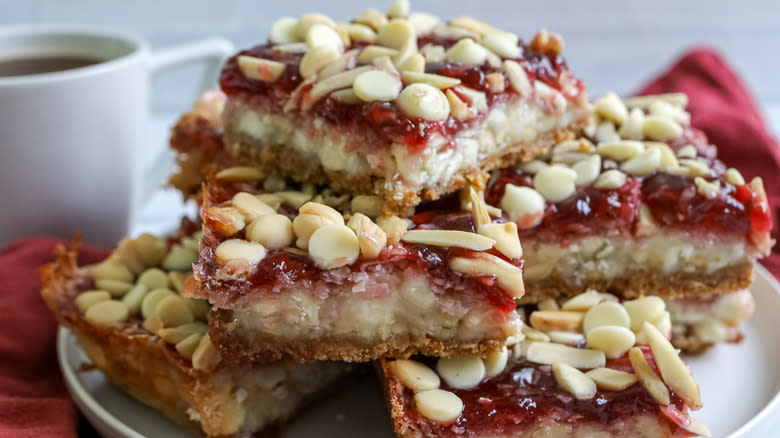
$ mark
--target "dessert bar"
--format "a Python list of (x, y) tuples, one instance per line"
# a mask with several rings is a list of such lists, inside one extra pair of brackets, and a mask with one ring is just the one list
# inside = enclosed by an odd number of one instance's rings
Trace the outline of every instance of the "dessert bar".
[[(439, 358), (416, 357), (411, 360), (382, 360), (377, 368), (384, 381), (387, 403), (398, 437), (587, 437), (600, 436), (623, 437), (677, 437), (710, 436), (708, 428), (691, 417), (689, 412), (702, 407), (699, 391), (690, 371), (667, 339), (671, 331), (663, 301), (657, 298), (631, 301), (620, 304), (614, 295), (594, 293), (573, 298), (558, 310), (536, 311), (530, 314), (530, 324), (500, 352), (485, 357), (467, 356)], [(657, 327), (649, 322), (666, 314), (665, 323)]]
[(589, 288), (618, 293), (626, 299), (651, 294), (667, 297), (685, 297), (732, 292), (747, 288), (753, 279), (752, 265), (755, 260), (768, 254), (773, 243), (770, 237), (771, 217), (761, 178), (745, 181), (738, 170), (726, 167), (717, 157), (717, 151), (702, 132), (688, 125), (689, 115), (683, 110), (688, 99), (682, 94), (648, 96), (623, 100), (611, 93), (595, 102), (595, 120), (586, 137), (558, 142), (549, 155), (525, 164), (496, 171), (484, 196), (490, 205), (503, 208), (504, 217), (517, 224), (524, 251), (527, 293), (524, 302), (575, 295)]
[(345, 215), (330, 206), (351, 198), (289, 189), (282, 183), (279, 192), (247, 191), (248, 183), (216, 178), (205, 190), (200, 260), (183, 291), (184, 295), (208, 300), (212, 303), (211, 338), (226, 360), (238, 363), (284, 357), (298, 361), (327, 360), (369, 361), (381, 357), (404, 357), (418, 352), (431, 355), (480, 354), (500, 349), (507, 337), (516, 333), (520, 323), (514, 303), (523, 293), (521, 249), (514, 223), (492, 223), (482, 200), (475, 194), (474, 211), (429, 211), (404, 220), (396, 216), (380, 216), (383, 200), (356, 196), (347, 205), (351, 212)]
[(244, 157), (265, 173), (316, 184), (328, 184), (333, 190), (352, 195), (376, 195), (388, 200), (388, 213), (407, 211), (423, 200), (435, 199), (469, 185), (482, 186), (487, 170), (503, 167), (546, 151), (564, 134), (579, 131), (586, 122), (587, 94), (581, 82), (570, 72), (561, 54), (565, 43), (559, 35), (542, 30), (529, 42), (469, 17), (458, 17), (448, 22), (428, 13), (410, 13), (406, 2), (386, 14), (367, 9), (351, 22), (341, 24), (322, 14), (308, 14), (298, 18), (282, 18), (272, 26), (268, 42), (237, 53), (225, 65), (219, 82), (227, 98), (223, 116), (226, 150), (234, 157)]
[(278, 362), (261, 365), (226, 366), (211, 342), (208, 332), (209, 307), (205, 301), (185, 298), (178, 293), (197, 256), (197, 237), (163, 239), (146, 234), (134, 239), (124, 239), (108, 259), (97, 265), (77, 267), (78, 240), (70, 251), (61, 246), (57, 249), (56, 262), (42, 269), (43, 298), (59, 322), (70, 329), (93, 364), (113, 383), (140, 401), (158, 410), (178, 423), (190, 426), (210, 437), (249, 437), (287, 421), (305, 404), (354, 371), (354, 366), (341, 363), (317, 363), (294, 365)]

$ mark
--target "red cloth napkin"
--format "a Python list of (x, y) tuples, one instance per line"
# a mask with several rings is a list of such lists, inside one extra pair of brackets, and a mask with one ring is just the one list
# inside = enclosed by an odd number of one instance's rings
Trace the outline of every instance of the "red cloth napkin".
[[(20, 241), (0, 251), (0, 284), (4, 289), (0, 305), (0, 438), (71, 438), (81, 435), (94, 435), (94, 431), (81, 429), (84, 422), (78, 420), (76, 409), (62, 382), (55, 354), (55, 338), (56, 324), (40, 298), (39, 266), (51, 262), (53, 249), (60, 241), (47, 238), (33, 238)], [(759, 175), (763, 177), (776, 225), (780, 206), (780, 148), (768, 132), (749, 93), (729, 66), (712, 51), (702, 49), (691, 52), (658, 79), (644, 88), (641, 93), (656, 93), (678, 91), (686, 92), (692, 98), (689, 107), (694, 125), (704, 130), (720, 149), (720, 155), (727, 164), (739, 168), (747, 179)], [(98, 261), (107, 255), (107, 251), (84, 246), (80, 255), (80, 263), (90, 263)], [(776, 276), (780, 275), (780, 254), (776, 251), (764, 263)], [(778, 227), (774, 228), (774, 238), (778, 237)]]

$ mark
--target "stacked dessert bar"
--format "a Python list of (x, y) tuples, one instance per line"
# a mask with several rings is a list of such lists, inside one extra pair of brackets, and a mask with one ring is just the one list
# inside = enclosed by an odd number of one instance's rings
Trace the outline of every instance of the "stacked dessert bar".
[[(220, 92), (208, 92), (174, 127), (171, 140), (180, 168), (170, 183), (201, 205), (201, 227), (166, 241), (149, 235), (122, 242), (106, 263), (76, 268), (73, 253), (62, 250), (57, 263), (44, 272), (44, 296), (59, 320), (76, 332), (93, 362), (120, 386), (175, 419), (192, 422), (210, 436), (246, 436), (288, 419), (301, 405), (364, 361), (376, 364), (396, 433), (403, 437), (468, 436), (707, 436), (709, 431), (689, 415), (702, 405), (697, 384), (673, 345), (695, 351), (739, 336), (739, 326), (752, 311), (752, 262), (769, 251), (771, 222), (761, 180), (746, 182), (736, 169), (726, 169), (702, 133), (689, 126), (685, 95), (666, 95), (622, 100), (612, 93), (589, 105), (586, 89), (562, 59), (563, 38), (543, 30), (527, 41), (466, 16), (444, 21), (430, 14), (409, 12), (408, 2), (398, 0), (387, 13), (367, 9), (350, 23), (338, 23), (321, 13), (277, 20), (267, 43), (237, 53), (223, 67)], [(123, 364), (131, 345), (136, 356), (156, 361), (151, 370)]]

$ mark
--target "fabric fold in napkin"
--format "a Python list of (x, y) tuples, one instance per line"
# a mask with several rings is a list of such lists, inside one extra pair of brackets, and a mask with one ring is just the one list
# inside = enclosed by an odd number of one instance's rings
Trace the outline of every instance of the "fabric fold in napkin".
[[(19, 241), (0, 251), (0, 287), (2, 291), (0, 302), (0, 438), (74, 438), (78, 436), (96, 436), (95, 432), (84, 427), (62, 381), (56, 357), (55, 339), (56, 323), (40, 297), (39, 266), (53, 261), (53, 248), (64, 241), (48, 238), (32, 238)], [(780, 148), (768, 131), (750, 94), (730, 67), (713, 50), (699, 49), (689, 53), (657, 79), (642, 89), (641, 94), (672, 92), (680, 91), (689, 94), (693, 125), (703, 129), (719, 149), (720, 157), (730, 166), (739, 168), (747, 179), (760, 175), (764, 180), (774, 219), (773, 238), (778, 239), (778, 216), (780, 212)], [(80, 264), (94, 263), (107, 256), (109, 251), (83, 245), (79, 260)], [(776, 246), (773, 254), (763, 262), (775, 276), (780, 275), (780, 253)]]

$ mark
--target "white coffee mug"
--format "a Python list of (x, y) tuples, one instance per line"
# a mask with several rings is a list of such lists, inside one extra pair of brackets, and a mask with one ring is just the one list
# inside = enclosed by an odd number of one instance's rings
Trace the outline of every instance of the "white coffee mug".
[(69, 239), (82, 232), (86, 242), (110, 247), (127, 234), (133, 210), (138, 207), (143, 196), (143, 156), (139, 151), (149, 151), (144, 143), (149, 109), (148, 100), (151, 75), (164, 69), (198, 60), (210, 63), (203, 85), (213, 87), (221, 65), (234, 50), (230, 42), (223, 39), (210, 39), (175, 48), (152, 52), (142, 39), (116, 32), (42, 26), (16, 26), (0, 29), (0, 60), (50, 55), (95, 57), (105, 61), (84, 67), (68, 70), (22, 76), (0, 76), (0, 248), (16, 239), (33, 235), (48, 235)]

